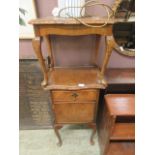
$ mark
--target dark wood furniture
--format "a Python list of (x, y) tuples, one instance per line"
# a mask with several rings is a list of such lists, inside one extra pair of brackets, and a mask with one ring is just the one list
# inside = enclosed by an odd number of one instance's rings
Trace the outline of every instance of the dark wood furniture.
[(135, 129), (134, 116), (135, 118), (135, 96), (132, 94), (107, 94), (109, 95), (105, 95), (105, 106), (101, 118), (102, 116), (101, 121), (99, 127), (99, 140), (101, 152), (101, 155), (125, 155), (123, 154), (130, 155), (134, 155), (134, 151)]
[[(73, 19), (58, 18), (52, 17), (48, 18), (31, 20), (29, 24), (33, 24), (35, 32), (36, 38), (32, 40), (34, 50), (38, 58), (43, 74), (44, 78), (42, 84), (43, 88), (50, 91), (52, 102), (52, 109), (54, 112), (55, 117), (54, 126), (55, 132), (59, 140), (58, 145), (62, 146), (62, 141), (59, 134), (58, 129), (62, 128), (64, 124), (82, 123), (86, 124), (93, 129), (90, 141), (94, 145), (93, 138), (96, 131), (96, 114), (98, 105), (98, 101), (100, 89), (104, 89), (107, 87), (107, 83), (104, 78), (105, 72), (112, 50), (116, 44), (113, 38), (112, 30), (112, 26), (116, 21), (111, 19), (106, 26), (102, 28), (96, 27), (97, 28), (86, 27)], [(52, 46), (50, 38), (50, 35), (65, 35), (70, 36), (89, 35), (92, 34), (96, 35), (96, 48), (92, 57), (92, 64), (89, 66), (77, 66), (73, 68), (69, 67), (68, 68), (60, 67), (62, 68), (56, 66), (55, 58), (52, 50)], [(102, 67), (97, 66), (97, 59), (100, 40), (102, 34), (106, 39), (106, 47)], [(47, 45), (48, 53), (48, 68), (45, 64), (41, 49), (41, 38), (45, 38), (44, 39)], [(83, 21), (89, 24), (101, 24), (105, 22), (105, 19), (101, 18), (82, 18)]]

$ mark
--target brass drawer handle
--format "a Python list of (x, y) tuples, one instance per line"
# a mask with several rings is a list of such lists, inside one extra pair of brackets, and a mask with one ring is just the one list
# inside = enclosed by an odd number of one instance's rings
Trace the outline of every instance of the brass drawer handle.
[(78, 94), (77, 93), (73, 93), (71, 96), (74, 97), (75, 100), (78, 96)]

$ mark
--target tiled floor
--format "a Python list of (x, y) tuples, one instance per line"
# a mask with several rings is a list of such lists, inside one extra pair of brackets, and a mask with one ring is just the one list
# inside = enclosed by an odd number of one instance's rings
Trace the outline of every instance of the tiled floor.
[(55, 135), (53, 130), (20, 130), (20, 155), (99, 155), (99, 148), (98, 144), (97, 135), (96, 134), (95, 140), (95, 144), (94, 146), (90, 145), (89, 141), (91, 133), (91, 130), (83, 127), (81, 126), (68, 126), (66, 127), (65, 127), (60, 130), (62, 139), (63, 140), (63, 144), (60, 148), (56, 145), (57, 139)]

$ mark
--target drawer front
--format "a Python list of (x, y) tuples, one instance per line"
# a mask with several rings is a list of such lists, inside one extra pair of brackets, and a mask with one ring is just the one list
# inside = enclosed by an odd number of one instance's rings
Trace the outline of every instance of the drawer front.
[(78, 101), (76, 102), (83, 101), (96, 101), (98, 97), (98, 90), (79, 90), (75, 91), (52, 91), (52, 100), (55, 101), (67, 101), (71, 102), (75, 101), (73, 102)]
[(96, 104), (95, 102), (91, 102), (87, 103), (82, 102), (77, 104), (73, 103), (54, 104), (54, 108), (55, 118), (56, 123), (87, 123), (94, 122), (95, 118), (95, 110)]

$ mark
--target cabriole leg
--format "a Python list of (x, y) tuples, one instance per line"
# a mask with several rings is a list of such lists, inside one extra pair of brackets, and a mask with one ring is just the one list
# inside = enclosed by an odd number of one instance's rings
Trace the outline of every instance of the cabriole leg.
[(41, 41), (40, 37), (37, 37), (33, 39), (32, 42), (33, 47), (36, 55), (38, 59), (43, 73), (44, 79), (41, 84), (42, 86), (46, 86), (47, 84), (48, 79), (46, 67), (43, 56), (41, 50)]
[(96, 133), (96, 124), (95, 123), (91, 123), (87, 125), (89, 126), (89, 127), (93, 129), (90, 139), (90, 144), (93, 145), (95, 144), (94, 139), (94, 137)]
[(58, 143), (57, 144), (58, 146), (62, 146), (62, 139), (61, 138), (58, 130), (62, 128), (62, 125), (54, 125), (54, 130), (56, 135), (58, 139)]

